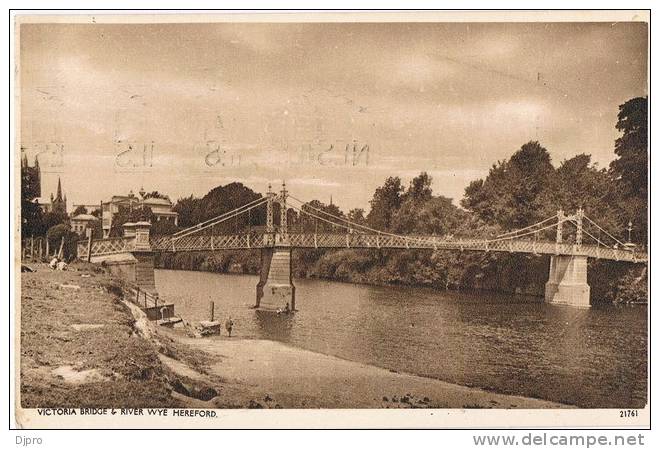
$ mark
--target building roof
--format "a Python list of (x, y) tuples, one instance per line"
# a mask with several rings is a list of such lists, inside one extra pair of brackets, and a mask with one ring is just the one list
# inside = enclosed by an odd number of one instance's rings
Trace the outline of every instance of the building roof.
[(149, 198), (142, 200), (143, 204), (144, 204), (165, 205), (170, 206), (172, 205), (171, 201), (161, 198), (157, 198), (151, 197), (153, 198)]
[(80, 214), (73, 217), (72, 216), (72, 220), (85, 221), (94, 221), (98, 220), (98, 218), (92, 215), (86, 214)]

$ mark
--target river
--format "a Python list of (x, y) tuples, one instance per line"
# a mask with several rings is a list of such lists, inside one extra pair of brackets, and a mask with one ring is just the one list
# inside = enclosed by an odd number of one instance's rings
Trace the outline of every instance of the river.
[(539, 398), (589, 408), (640, 408), (645, 405), (647, 393), (647, 307), (601, 306), (583, 309), (545, 304), (538, 298), (478, 292), (460, 293), (413, 287), (381, 287), (312, 280), (296, 280), (296, 305), (300, 312), (290, 316), (259, 313), (250, 308), (254, 305), (257, 277), (159, 269), (156, 273), (156, 284), (162, 299), (175, 304), (176, 314), (191, 322), (208, 319), (208, 301), (215, 300), (216, 318), (224, 321), (230, 314), (235, 324), (234, 334), (238, 337), (275, 340), (297, 347), (389, 369), (504, 393)]

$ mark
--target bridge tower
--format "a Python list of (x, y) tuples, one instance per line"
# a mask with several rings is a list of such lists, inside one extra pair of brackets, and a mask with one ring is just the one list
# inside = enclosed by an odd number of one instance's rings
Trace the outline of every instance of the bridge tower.
[[(295, 287), (292, 282), (291, 259), (291, 248), (288, 235), (287, 211), (286, 202), (288, 194), (284, 181), (279, 195), (272, 193), (270, 184), (267, 196), (266, 234), (264, 236), (264, 247), (261, 251), (261, 261), (260, 278), (257, 288), (256, 308), (273, 311), (286, 308), (287, 303), (291, 310), (295, 310)], [(273, 202), (277, 202), (280, 206), (280, 225), (276, 231), (273, 224)]]
[(545, 286), (545, 301), (553, 303), (570, 305), (580, 307), (590, 307), (590, 288), (587, 282), (587, 256), (575, 254), (571, 255), (559, 255), (559, 246), (569, 246), (563, 242), (562, 229), (562, 221), (571, 220), (576, 226), (576, 235), (573, 250), (579, 250), (582, 244), (582, 224), (584, 213), (580, 207), (574, 216), (566, 216), (562, 210), (558, 210), (557, 217), (558, 221), (556, 242), (557, 246), (557, 254), (550, 257), (549, 278)]

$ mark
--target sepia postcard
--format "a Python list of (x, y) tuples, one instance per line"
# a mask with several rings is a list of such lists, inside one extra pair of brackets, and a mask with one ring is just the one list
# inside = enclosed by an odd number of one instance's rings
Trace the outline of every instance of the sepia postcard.
[(648, 122), (650, 11), (254, 12), (80, 12), (12, 14), (12, 143), (14, 220), (13, 375), (14, 427), (23, 429), (68, 428), (512, 428), (649, 427), (649, 175)]

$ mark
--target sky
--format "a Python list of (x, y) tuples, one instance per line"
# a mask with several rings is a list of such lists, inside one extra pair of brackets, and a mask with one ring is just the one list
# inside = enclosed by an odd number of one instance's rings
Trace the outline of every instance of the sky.
[(356, 207), (367, 209), (374, 190), (389, 176), (400, 176), (405, 185), (422, 170), (432, 175), (434, 193), (453, 198), (456, 205), (470, 181), (485, 177), (493, 163), (510, 157), (524, 143), (536, 139), (550, 152), (554, 165), (583, 152), (589, 154), (603, 168), (614, 158), (618, 106), (630, 98), (647, 95), (647, 26), (643, 23), (290, 23), (126, 24), (21, 24), (20, 29), (20, 103), (21, 145), (31, 162), (37, 153), (42, 170), (42, 196), (47, 199), (60, 178), (69, 204), (97, 204), (115, 194), (157, 190), (175, 199), (189, 195), (202, 196), (215, 186), (237, 181), (263, 193), (270, 182), (277, 190), (284, 179), (292, 195), (303, 200), (331, 201), (344, 210)]

